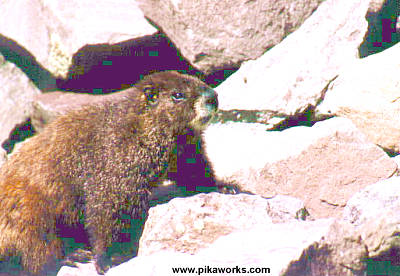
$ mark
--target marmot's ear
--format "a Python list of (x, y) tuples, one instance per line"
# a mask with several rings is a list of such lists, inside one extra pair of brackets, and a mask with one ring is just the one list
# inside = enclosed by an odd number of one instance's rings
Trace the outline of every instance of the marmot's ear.
[(146, 97), (147, 101), (149, 104), (149, 105), (153, 106), (157, 104), (159, 95), (158, 91), (156, 90), (154, 86), (150, 85), (146, 85), (148, 86), (143, 87), (143, 91)]

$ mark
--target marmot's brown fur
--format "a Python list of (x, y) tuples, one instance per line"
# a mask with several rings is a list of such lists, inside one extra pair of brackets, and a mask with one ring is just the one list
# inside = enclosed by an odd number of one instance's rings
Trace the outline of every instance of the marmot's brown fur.
[(62, 243), (57, 235), (56, 222), (61, 218), (65, 224), (77, 224), (82, 214), (98, 272), (102, 273), (110, 267), (106, 251), (124, 227), (121, 216), (128, 213), (134, 217), (140, 212), (147, 211), (150, 186), (166, 169), (171, 149), (178, 135), (184, 134), (188, 129), (201, 131), (217, 108), (217, 94), (205, 84), (196, 78), (170, 71), (149, 75), (141, 81), (122, 99), (87, 106), (61, 116), (51, 123), (39, 134), (33, 137), (7, 162), (0, 169), (0, 255), (7, 256), (14, 255), (21, 256), (23, 268), (34, 273), (41, 273), (44, 264), (54, 257), (63, 258)]

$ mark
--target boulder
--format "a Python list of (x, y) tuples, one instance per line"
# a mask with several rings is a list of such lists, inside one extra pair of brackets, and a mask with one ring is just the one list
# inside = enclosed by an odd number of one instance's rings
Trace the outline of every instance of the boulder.
[(285, 36), (297, 29), (322, 1), (318, 0), (289, 0), (231, 1), (227, 0), (219, 1), (197, 1), (193, 0), (187, 1), (175, 1), (139, 0), (140, 5), (145, 15), (149, 18), (165, 32), (182, 52), (183, 56), (189, 60), (194, 66), (205, 72), (209, 72), (216, 68), (220, 68), (227, 65), (238, 64), (246, 60), (258, 58), (268, 49), (279, 43)]
[[(226, 235), (235, 231), (250, 229), (257, 225), (268, 225), (272, 224), (272, 217), (277, 221), (288, 221), (295, 220), (299, 213), (304, 210), (304, 206), (295, 199), (290, 198), (270, 200), (264, 199), (259, 196), (243, 194), (230, 195), (215, 193), (208, 193), (186, 198), (177, 198), (172, 200), (168, 203), (159, 205), (150, 209), (148, 218), (140, 240), (138, 256), (149, 255), (162, 250), (167, 250), (193, 254), (208, 246), (221, 236)], [(281, 203), (288, 202), (287, 206)], [(296, 205), (297, 208), (289, 207)]]
[(376, 144), (392, 152), (400, 153), (400, 122), (398, 119), (400, 115), (400, 80), (398, 76), (400, 73), (400, 42), (394, 46), (384, 51), (350, 63), (340, 72), (338, 77), (329, 85), (324, 99), (316, 109), (317, 119), (329, 116), (339, 116), (348, 118), (364, 133)]
[(380, 180), (388, 178), (397, 172), (397, 165), (384, 151), (369, 141), (366, 136), (359, 131), (350, 120), (343, 118), (333, 118), (317, 123), (312, 127), (297, 126), (281, 131), (266, 131), (264, 126), (260, 124), (233, 123), (212, 125), (205, 131), (204, 136), (206, 146), (205, 150), (213, 166), (217, 178), (224, 182), (237, 184), (244, 190), (266, 197), (271, 197), (277, 195), (289, 195), (303, 200), (312, 217), (322, 217), (339, 216), (348, 199), (356, 192), (365, 187)]
[(289, 35), (280, 43), (256, 60), (243, 63), (240, 69), (232, 75), (216, 89), (220, 97), (220, 108), (224, 110), (253, 110), (264, 113), (267, 121), (275, 117), (281, 118), (301, 114), (311, 106), (315, 106), (322, 97), (326, 86), (338, 73), (341, 68), (346, 67), (350, 60), (358, 59), (358, 49), (363, 40), (368, 27), (365, 17), (372, 1), (357, 0), (353, 1), (344, 1), (326, 0), (318, 8), (296, 31)]
[(400, 177), (393, 177), (368, 186), (357, 193), (349, 200), (345, 208), (343, 218), (335, 221), (322, 239), (305, 250), (303, 256), (299, 261), (292, 264), (287, 275), (298, 275), (307, 271), (309, 275), (398, 275), (399, 270), (400, 240), (399, 236), (400, 230), (399, 202), (400, 188)]
[(0, 9), (3, 15), (0, 19), (0, 34), (14, 40), (20, 45), (28, 50), (37, 60), (41, 64), (56, 77), (66, 77), (74, 54), (78, 49), (87, 44), (106, 43), (115, 43), (156, 32), (155, 28), (150, 25), (145, 19), (142, 12), (135, 1), (123, 0), (116, 5), (113, 1), (106, 0), (94, 1), (84, 1), (75, 0), (66, 2), (58, 0), (44, 1), (35, 0), (27, 2), (22, 0), (8, 0), (0, 2)]
[(332, 222), (330, 219), (322, 219), (311, 222), (294, 222), (264, 226), (256, 226), (251, 229), (243, 231), (237, 231), (228, 235), (221, 237), (208, 247), (201, 250), (197, 253), (193, 255), (186, 253), (174, 252), (170, 250), (162, 250), (149, 255), (136, 257), (127, 262), (109, 270), (108, 275), (130, 275), (134, 274), (147, 275), (172, 275), (172, 269), (195, 269), (195, 271), (205, 273), (214, 271), (218, 275), (225, 275), (238, 273), (243, 273), (243, 269), (249, 272), (250, 269), (260, 269), (261, 275), (278, 275), (287, 270), (290, 265), (302, 257), (303, 250), (316, 242), (327, 233)]
[(0, 83), (2, 84), (0, 88), (0, 145), (2, 145), (9, 137), (11, 133), (10, 132), (18, 125), (25, 122), (33, 113), (32, 103), (34, 96), (39, 95), (40, 91), (18, 67), (11, 63), (6, 61), (0, 53)]

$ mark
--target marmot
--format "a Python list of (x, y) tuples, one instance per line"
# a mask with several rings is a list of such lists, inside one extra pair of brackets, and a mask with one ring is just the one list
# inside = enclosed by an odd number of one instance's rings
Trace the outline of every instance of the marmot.
[(189, 130), (200, 133), (216, 111), (218, 106), (217, 93), (198, 79), (172, 71), (167, 71), (146, 76), (122, 99), (108, 101), (80, 108), (59, 117), (38, 134), (25, 143), (0, 170), (0, 256), (20, 256), (25, 270), (34, 273), (43, 273), (43, 267), (51, 258), (63, 258), (62, 243), (58, 236), (57, 226), (60, 220), (66, 224), (77, 224), (82, 217), (92, 250), (97, 271), (103, 274), (110, 266), (110, 257), (107, 250), (126, 225), (122, 223), (122, 215), (128, 214), (133, 217), (148, 209), (149, 191), (155, 180), (164, 174), (177, 136), (185, 133)]

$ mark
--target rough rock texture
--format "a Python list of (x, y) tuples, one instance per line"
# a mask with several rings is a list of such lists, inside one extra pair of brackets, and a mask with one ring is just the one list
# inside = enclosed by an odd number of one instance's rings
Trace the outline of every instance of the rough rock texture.
[(327, 275), (322, 273), (329, 271), (328, 275), (399, 275), (400, 237), (400, 206), (399, 202), (400, 188), (400, 177), (393, 177), (369, 186), (357, 193), (348, 201), (348, 205), (345, 207), (343, 219), (335, 221), (331, 226), (327, 235), (316, 244), (308, 248), (302, 259), (288, 269), (293, 273), (287, 275), (299, 275), (294, 272), (311, 272), (307, 275)]
[[(191, 253), (192, 254), (214, 242), (219, 237), (230, 233), (237, 230), (243, 230), (250, 229), (255, 225), (270, 225), (273, 217), (275, 221), (289, 221), (294, 219), (304, 208), (303, 204), (298, 204), (298, 200), (289, 198), (285, 199), (289, 206), (297, 204), (298, 209), (291, 207), (282, 206), (282, 199), (272, 200), (263, 199), (259, 196), (242, 194), (234, 195), (228, 195), (216, 193), (209, 194), (202, 194), (188, 198), (180, 198), (171, 200), (168, 204), (163, 204), (150, 209), (148, 218), (140, 242), (138, 255), (149, 255), (160, 250), (166, 249), (179, 252)], [(278, 210), (278, 206), (283, 207)]]
[(286, 0), (234, 1), (225, 0), (221, 1), (183, 1), (179, 0), (175, 1), (138, 0), (145, 15), (162, 28), (181, 51), (183, 55), (197, 68), (206, 72), (214, 68), (232, 64), (239, 64), (245, 60), (257, 58), (270, 48), (278, 43), (288, 34), (296, 29), (313, 11), (322, 0), (296, 0), (290, 1)]
[(124, 97), (127, 90), (115, 93), (106, 95), (95, 95), (79, 93), (69, 93), (57, 91), (56, 92), (40, 94), (34, 97), (32, 104), (33, 108), (32, 116), (31, 116), (33, 127), (34, 125), (35, 130), (40, 131), (42, 130), (44, 126), (53, 120), (58, 116), (65, 113), (69, 110), (76, 109), (84, 105), (102, 101), (110, 98), (117, 97)]
[(157, 30), (147, 22), (135, 1), (125, 0), (119, 1), (117, 6), (112, 0), (90, 1), (33, 0), (28, 2), (21, 0), (7, 0), (0, 2), (0, 9), (2, 13), (0, 20), (0, 34), (15, 40), (18, 44), (24, 47), (45, 67), (54, 75), (65, 77), (73, 55), (77, 50), (86, 44), (105, 43), (114, 43), (144, 35), (153, 33)]
[(20, 69), (13, 64), (5, 61), (3, 57), (0, 54), (0, 104), (0, 145), (9, 138), (11, 130), (15, 128), (15, 126), (24, 122), (32, 115), (32, 108), (31, 103), (34, 96), (40, 94), (40, 92)]
[(348, 118), (375, 143), (384, 148), (394, 152), (400, 153), (400, 122), (398, 119), (400, 115), (400, 71), (400, 42), (394, 46), (382, 52), (353, 62), (341, 71), (339, 75), (329, 86), (323, 101), (317, 108), (318, 117), (329, 116), (340, 116)]
[(278, 195), (274, 197), (267, 199), (269, 204), (268, 213), (271, 218), (273, 223), (283, 223), (292, 220), (293, 218), (305, 220), (308, 215), (308, 213), (305, 208), (304, 203), (299, 199), (293, 197), (281, 195)]
[(349, 61), (358, 58), (358, 48), (362, 41), (367, 29), (366, 15), (370, 1), (359, 0), (355, 1), (344, 1), (326, 0), (318, 8), (304, 23), (299, 29), (284, 39), (281, 43), (270, 50), (257, 60), (244, 63), (238, 71), (231, 76), (216, 89), (220, 99), (220, 108), (226, 110), (233, 109), (258, 110), (266, 113), (277, 112), (282, 116), (292, 115), (302, 112), (311, 105), (315, 105), (322, 96), (325, 87)]
[(336, 220), (331, 224), (330, 228), (321, 240), (313, 244), (304, 250), (302, 256), (297, 260), (291, 263), (287, 268), (283, 275), (287, 276), (308, 275), (350, 276), (351, 275), (377, 275), (375, 274), (364, 274), (366, 268), (363, 262), (368, 254), (366, 249), (363, 245), (359, 235), (349, 223), (342, 221)]
[(304, 201), (311, 216), (318, 217), (338, 216), (349, 198), (356, 192), (368, 185), (391, 176), (397, 171), (397, 165), (385, 152), (370, 142), (347, 118), (333, 118), (316, 124), (312, 127), (295, 127), (279, 132), (265, 132), (265, 126), (255, 124), (233, 123), (224, 125), (218, 124), (210, 126), (204, 134), (207, 154), (212, 163), (217, 177), (224, 181), (237, 183), (242, 189), (267, 197), (273, 196), (277, 194), (294, 196)]
[(343, 219), (350, 222), (356, 227), (366, 225), (366, 223), (369, 219), (381, 216), (383, 212), (391, 211), (396, 216), (400, 217), (400, 177), (393, 177), (369, 186), (352, 196), (344, 210), (343, 215)]
[(248, 231), (241, 231), (222, 237), (209, 247), (199, 252), (198, 256), (204, 256), (218, 260), (228, 259), (230, 264), (240, 264), (252, 267), (256, 266), (263, 267), (267, 266), (271, 268), (272, 275), (279, 275), (282, 270), (287, 266), (289, 262), (297, 260), (301, 255), (304, 248), (317, 241), (326, 234), (332, 222), (332, 219), (322, 219), (317, 221), (307, 222), (302, 222), (294, 221), (287, 223), (270, 225), (269, 227), (256, 227)]
[(2, 148), (0, 148), (0, 167), (1, 167), (3, 163), (7, 160), (7, 156), (6, 151)]
[[(129, 275), (134, 273), (140, 275), (168, 275), (172, 271), (172, 267), (183, 267), (204, 268), (207, 266), (214, 268), (262, 268), (269, 268), (271, 272), (260, 275), (278, 275), (285, 270), (290, 263), (300, 258), (303, 250), (305, 248), (319, 240), (322, 236), (326, 234), (332, 222), (331, 220), (319, 220), (312, 222), (293, 222), (281, 224), (276, 224), (268, 226), (256, 226), (252, 229), (244, 231), (238, 231), (222, 237), (217, 240), (210, 247), (200, 250), (196, 255), (191, 255), (163, 250), (147, 256), (139, 256), (120, 266), (110, 270), (107, 275)], [(221, 273), (215, 275), (230, 275)]]

